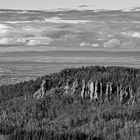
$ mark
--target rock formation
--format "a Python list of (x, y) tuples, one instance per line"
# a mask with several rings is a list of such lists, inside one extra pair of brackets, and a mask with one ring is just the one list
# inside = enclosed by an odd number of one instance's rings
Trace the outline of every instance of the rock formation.
[(71, 90), (71, 91), (72, 96), (75, 92), (78, 86), (78, 80), (76, 79), (73, 83)]
[(81, 97), (84, 98), (85, 96), (85, 91), (86, 85), (85, 80), (82, 80), (82, 86)]
[(105, 98), (105, 102), (109, 102), (109, 85), (110, 84), (106, 83), (106, 87)]
[(122, 104), (127, 102), (133, 99), (131, 87), (130, 89), (129, 87), (129, 91), (127, 87), (123, 87), (122, 85), (118, 86), (117, 84), (114, 88), (113, 85), (113, 83), (109, 82), (105, 83), (105, 94), (103, 91), (103, 83), (99, 82), (98, 81), (94, 82), (90, 80), (86, 83), (85, 80), (82, 80), (82, 87), (81, 96), (82, 98), (89, 97), (91, 101), (96, 100), (94, 101), (99, 101), (100, 103), (104, 102), (109, 103), (117, 99), (117, 103), (121, 103)]
[(66, 83), (66, 86), (64, 88), (64, 94), (68, 94), (68, 93), (70, 90), (69, 84), (70, 80), (68, 79)]
[(103, 97), (103, 86), (101, 82), (100, 84), (100, 103), (102, 103)]
[(38, 98), (36, 99), (44, 97), (45, 94), (47, 90), (46, 87), (46, 80), (43, 79), (41, 86), (39, 90), (35, 92), (33, 96), (35, 97), (33, 98)]
[[(81, 90), (80, 93), (81, 97), (84, 99), (90, 99), (90, 101), (98, 101), (98, 103), (102, 103), (106, 102), (107, 103), (111, 103), (111, 102), (116, 100), (116, 103), (119, 104), (125, 104), (123, 103), (134, 104), (136, 101), (136, 96), (133, 95), (133, 91), (130, 85), (125, 87), (120, 84), (121, 85), (116, 85), (111, 82), (107, 82), (105, 83), (99, 82), (96, 80), (95, 82), (91, 80), (90, 79), (87, 83), (83, 78), (81, 87), (80, 88), (77, 78), (71, 85), (70, 83), (70, 79), (68, 79), (65, 86), (63, 87), (62, 85), (64, 84), (58, 84), (61, 85), (53, 88), (52, 89), (54, 90), (47, 91), (50, 93), (54, 93), (52, 92), (58, 91), (58, 93), (62, 93), (61, 95), (65, 94), (69, 94), (73, 95), (79, 92), (75, 92)], [(36, 98), (41, 98), (47, 93), (46, 85), (46, 81), (44, 80), (43, 79), (40, 89), (36, 92), (35, 92), (33, 96)], [(25, 101), (26, 99), (28, 97), (25, 97)]]
[(94, 93), (94, 82), (93, 81), (89, 81), (89, 90), (90, 100), (93, 101)]
[(132, 89), (129, 87), (122, 87), (122, 85), (120, 85), (120, 103), (123, 104), (127, 102), (129, 103), (127, 104), (133, 104), (133, 100), (134, 98), (132, 94)]
[(109, 101), (112, 101), (112, 95), (113, 97), (112, 92), (112, 83), (109, 83)]
[(98, 100), (98, 81), (96, 81), (95, 84), (94, 97), (95, 100)]
[(128, 104), (131, 105), (129, 104), (133, 105), (135, 103), (136, 99), (132, 92), (132, 89), (129, 85), (128, 89), (129, 95), (129, 99)]
[(120, 96), (119, 94), (120, 99), (119, 102), (122, 103), (123, 97), (123, 93), (124, 91), (121, 84), (119, 88), (120, 94), (119, 92)]

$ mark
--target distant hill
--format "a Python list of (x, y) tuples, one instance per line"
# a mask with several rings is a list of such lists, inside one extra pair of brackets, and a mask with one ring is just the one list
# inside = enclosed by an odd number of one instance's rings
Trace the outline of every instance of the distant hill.
[[(21, 139), (30, 140), (30, 139), (43, 140), (47, 139), (49, 140), (62, 139), (79, 140), (100, 139), (98, 140), (118, 139), (139, 138), (140, 136), (138, 131), (139, 119), (139, 105), (140, 69), (121, 67), (111, 67), (92, 66), (88, 67), (65, 69), (58, 73), (55, 73), (37, 78), (34, 82), (33, 80), (12, 85), (2, 86), (0, 88), (0, 133), (10, 140), (17, 140)], [(95, 87), (93, 89), (92, 83)]]

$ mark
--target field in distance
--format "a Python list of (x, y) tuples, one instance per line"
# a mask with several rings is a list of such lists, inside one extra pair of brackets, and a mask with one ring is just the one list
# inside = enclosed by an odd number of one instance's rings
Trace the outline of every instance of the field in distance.
[(36, 77), (55, 72), (57, 72), (65, 68), (76, 67), (86, 66), (93, 65), (101, 65), (110, 66), (108, 65), (126, 66), (140, 68), (140, 58), (139, 54), (140, 52), (113, 52), (93, 51), (55, 51), (37, 52), (30, 51), (26, 52), (12, 52), (0, 53), (0, 85), (4, 84), (8, 84), (15, 83), (31, 79), (35, 79)]

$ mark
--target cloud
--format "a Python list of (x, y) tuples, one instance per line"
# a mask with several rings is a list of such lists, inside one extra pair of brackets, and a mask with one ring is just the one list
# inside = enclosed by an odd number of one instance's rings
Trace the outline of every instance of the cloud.
[(65, 20), (58, 17), (53, 17), (51, 18), (46, 18), (44, 19), (46, 22), (55, 23), (59, 23), (57, 24), (61, 23), (72, 24), (84, 23), (87, 23), (91, 21), (89, 20)]
[(10, 26), (4, 24), (0, 24), (0, 36), (6, 35), (7, 33), (11, 28)]
[(4, 44), (5, 45), (11, 43), (12, 39), (8, 38), (4, 38), (0, 39), (0, 44)]
[(122, 48), (131, 48), (135, 47), (135, 44), (131, 41), (127, 42), (123, 42), (121, 45)]
[(41, 44), (40, 40), (31, 40), (26, 44), (30, 46), (35, 45), (40, 45)]
[(90, 46), (90, 43), (82, 42), (80, 44), (81, 47), (87, 46)]
[(8, 44), (12, 45), (15, 44), (15, 39), (9, 38), (4, 38), (0, 39), (0, 44), (3, 45), (10, 45)]
[(121, 34), (125, 36), (137, 38), (140, 38), (140, 32), (133, 32), (129, 31), (131, 32), (122, 32)]
[(91, 46), (97, 48), (95, 47), (99, 47), (99, 44), (92, 44)]
[(127, 8), (120, 10), (123, 12), (139, 12), (140, 10), (140, 8), (137, 8), (133, 7), (131, 8)]
[(42, 31), (46, 29), (45, 27), (39, 27), (41, 26), (37, 27), (25, 26), (26, 27), (22, 27), (22, 29), (20, 29), (27, 33), (37, 33)]
[[(34, 37), (32, 36), (41, 37), (45, 37), (57, 39), (65, 36), (66, 35), (67, 35), (73, 32), (71, 29), (62, 29), (58, 27), (42, 25), (38, 24), (29, 25), (28, 26), (23, 24), (19, 25), (17, 24), (13, 26), (13, 25), (10, 26), (6, 24), (0, 24), (0, 38), (18, 38), (16, 39), (27, 37)], [(20, 42), (20, 40), (17, 41)]]
[(16, 43), (20, 43), (25, 44), (27, 42), (26, 38), (20, 38), (15, 41)]
[(29, 37), (31, 38), (27, 38), (25, 39), (27, 43), (26, 45), (46, 45), (50, 44), (51, 41), (53, 41), (53, 39), (46, 37)]
[(10, 27), (4, 24), (0, 24), (0, 30), (4, 29), (8, 29)]
[(121, 45), (120, 40), (115, 38), (110, 40), (109, 41), (104, 43), (103, 46), (103, 47), (108, 48), (117, 47)]
[(28, 37), (26, 38), (4, 38), (0, 39), (0, 44), (3, 45), (46, 45), (50, 44), (51, 41), (53, 41), (53, 39), (46, 37)]
[(95, 48), (100, 46), (98, 45), (100, 44), (93, 44), (85, 42), (81, 42), (80, 45), (82, 47), (88, 46), (95, 47)]
[(68, 30), (64, 30), (60, 29), (62, 30), (58, 29), (53, 30), (47, 31), (45, 29), (41, 34), (40, 32), (41, 36), (45, 36), (56, 39), (58, 38), (65, 37), (63, 36), (68, 35), (72, 33), (72, 31)]

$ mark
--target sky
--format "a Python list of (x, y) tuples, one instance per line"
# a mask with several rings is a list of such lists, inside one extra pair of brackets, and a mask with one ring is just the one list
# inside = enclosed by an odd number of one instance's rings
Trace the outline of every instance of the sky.
[(87, 5), (94, 6), (95, 9), (121, 9), (125, 8), (134, 7), (140, 6), (140, 0), (0, 0), (0, 9), (37, 9), (35, 10), (40, 9), (46, 10), (48, 9), (65, 8), (76, 8), (78, 6), (83, 5)]

